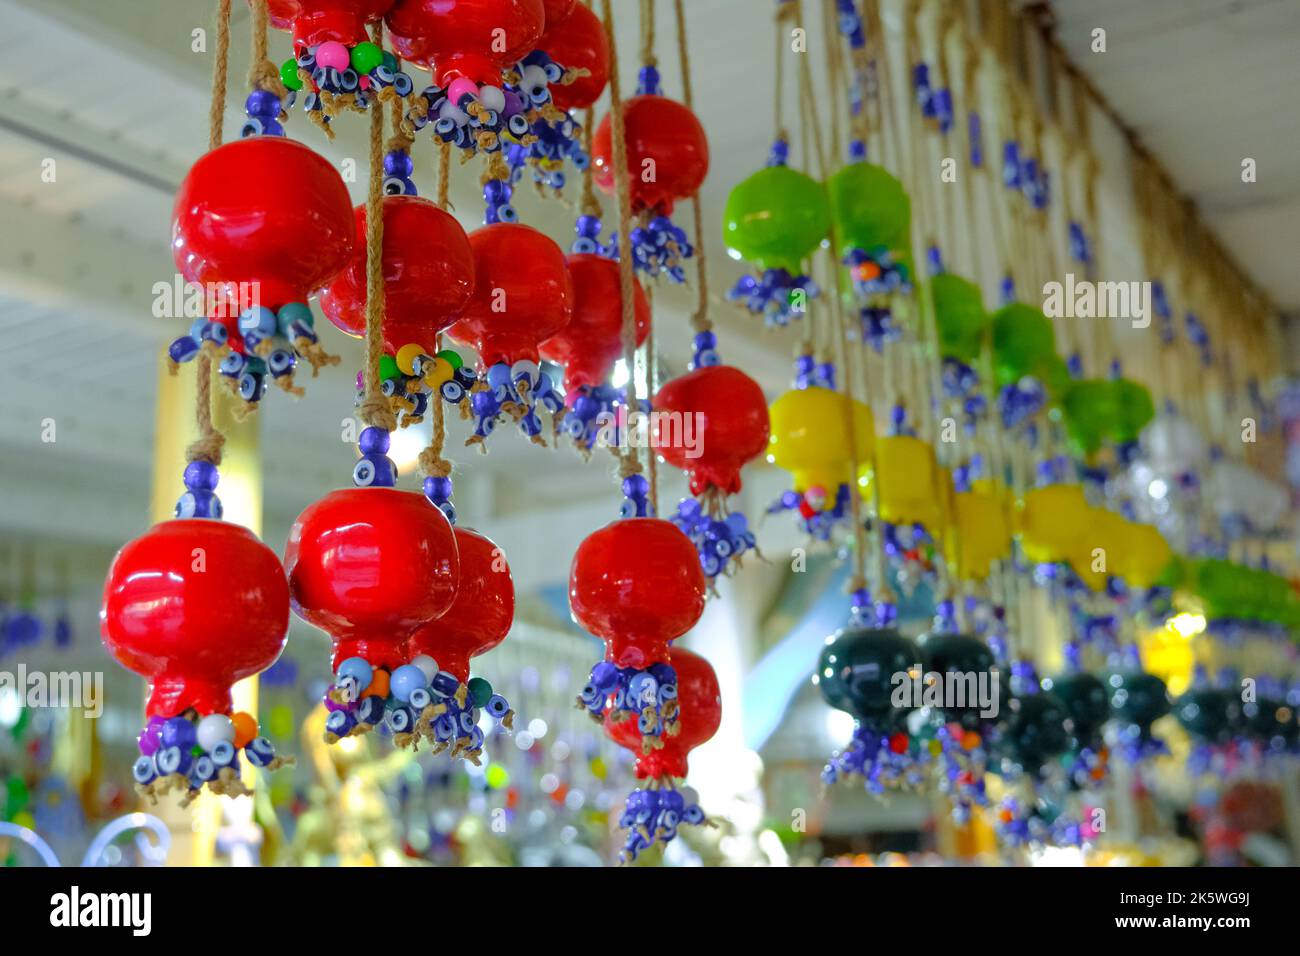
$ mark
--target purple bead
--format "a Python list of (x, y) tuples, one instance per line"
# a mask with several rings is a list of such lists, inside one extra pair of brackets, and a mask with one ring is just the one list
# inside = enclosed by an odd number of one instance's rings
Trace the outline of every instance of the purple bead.
[(380, 456), (386, 454), (390, 446), (390, 434), (385, 430), (375, 427), (366, 427), (359, 436), (359, 447), (363, 456)]
[(648, 482), (644, 475), (638, 474), (634, 474), (624, 479), (622, 483), (622, 489), (625, 497), (636, 499), (643, 498), (648, 494), (649, 486)]
[(384, 156), (383, 165), (384, 170), (387, 175), (402, 178), (409, 178), (413, 173), (413, 162), (409, 154), (400, 150), (396, 150)]
[(265, 90), (254, 90), (246, 99), (246, 113), (251, 116), (268, 117), (274, 117), (279, 114), (281, 107), (279, 98), (272, 92)]
[(156, 716), (150, 718), (138, 737), (138, 744), (140, 753), (146, 756), (153, 756), (160, 747), (162, 728), (166, 722), (165, 718)]
[(187, 752), (197, 742), (197, 733), (195, 725), (185, 717), (174, 717), (166, 720), (161, 729), (161, 747), (178, 747)]
[(424, 479), (423, 486), (424, 493), (432, 502), (443, 502), (449, 500), (452, 494), (453, 488), (452, 480), (448, 477), (429, 476)]
[(183, 481), (186, 487), (193, 491), (213, 491), (217, 486), (219, 479), (219, 473), (217, 468), (214, 464), (204, 461), (192, 461), (186, 467), (183, 474)]
[(576, 230), (578, 235), (593, 238), (598, 238), (601, 230), (601, 222), (598, 217), (590, 215), (581, 215), (576, 221)]

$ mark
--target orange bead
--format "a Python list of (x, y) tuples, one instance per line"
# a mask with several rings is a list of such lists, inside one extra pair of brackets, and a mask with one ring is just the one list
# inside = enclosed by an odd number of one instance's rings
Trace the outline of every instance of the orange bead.
[(237, 748), (243, 748), (258, 736), (258, 723), (252, 715), (245, 712), (236, 712), (230, 718), (235, 730), (233, 745)]
[(373, 672), (371, 682), (363, 693), (361, 697), (377, 696), (385, 698), (389, 696), (390, 679), (390, 675), (387, 670), (380, 668), (376, 668)]
[(961, 742), (964, 749), (970, 751), (977, 749), (981, 744), (981, 738), (975, 731), (967, 731), (963, 736)]

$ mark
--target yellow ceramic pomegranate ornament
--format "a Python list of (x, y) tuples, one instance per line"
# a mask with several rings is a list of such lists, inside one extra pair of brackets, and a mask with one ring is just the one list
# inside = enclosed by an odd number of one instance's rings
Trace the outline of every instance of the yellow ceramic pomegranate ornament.
[(852, 476), (853, 447), (850, 443), (850, 418), (856, 443), (857, 459), (861, 462), (871, 461), (874, 427), (870, 406), (820, 385), (789, 390), (769, 406), (770, 429), (767, 460), (792, 474), (794, 490), (801, 495), (818, 488), (833, 502), (838, 486), (850, 483)]
[(859, 489), (865, 500), (873, 501), (873, 479), (878, 475), (880, 483), (880, 515), (887, 522), (897, 525), (921, 524), (933, 534), (943, 530), (947, 499), (951, 494), (951, 476), (937, 464), (932, 446), (912, 435), (891, 435), (876, 439), (875, 470), (869, 464), (859, 469)]
[(1009, 556), (1011, 537), (1006, 502), (1005, 489), (998, 483), (990, 479), (980, 479), (972, 482), (969, 490), (956, 492), (953, 497), (951, 516), (952, 525), (945, 539), (945, 549), (948, 562), (958, 579), (980, 581), (988, 577), (992, 563)]
[(1048, 563), (1068, 560), (1074, 551), (1076, 543), (1086, 528), (1089, 517), (1089, 507), (1080, 485), (1067, 483), (1054, 483), (1031, 489), (1025, 493), (1018, 509), (1017, 529), (1025, 555), (1035, 563)]
[(1122, 566), (1129, 544), (1129, 524), (1121, 515), (1104, 508), (1088, 507), (1086, 514), (1086, 523), (1067, 558), (1069, 565), (1091, 590), (1100, 591), (1105, 589), (1107, 578), (1112, 575), (1122, 576)]
[(1126, 521), (1123, 536), (1123, 543), (1113, 563), (1116, 572), (1131, 588), (1148, 589), (1157, 584), (1173, 557), (1172, 549), (1159, 529), (1153, 525)]

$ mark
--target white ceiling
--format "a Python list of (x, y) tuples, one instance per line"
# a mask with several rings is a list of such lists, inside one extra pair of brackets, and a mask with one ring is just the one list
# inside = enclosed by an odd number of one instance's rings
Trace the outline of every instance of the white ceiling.
[[(1061, 45), (1197, 206), (1233, 257), (1287, 311), (1300, 313), (1300, 271), (1294, 267), (1300, 244), (1300, 115), (1295, 96), (1300, 86), (1300, 1), (1280, 0), (1050, 0)], [(1247, 156), (1256, 160), (1259, 175), (1256, 183), (1241, 182), (1241, 162)], [(1091, 53), (1092, 30), (1106, 29), (1107, 52)]]

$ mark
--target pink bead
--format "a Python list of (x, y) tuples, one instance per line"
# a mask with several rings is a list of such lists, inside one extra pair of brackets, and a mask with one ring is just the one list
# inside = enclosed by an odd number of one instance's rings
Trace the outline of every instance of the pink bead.
[(359, 391), (364, 388), (364, 371), (358, 371), (356, 378), (356, 387)]
[(326, 41), (319, 46), (316, 53), (316, 61), (318, 66), (336, 69), (341, 71), (348, 68), (350, 64), (350, 53), (342, 43), (335, 41)]
[(368, 76), (363, 75), (359, 77), (359, 88), (364, 91), (370, 89), (371, 82)]
[(478, 92), (478, 87), (473, 81), (464, 77), (460, 77), (451, 83), (448, 90), (448, 96), (450, 101), (458, 106), (460, 105), (463, 97), (467, 95), (471, 97), (477, 98)]

